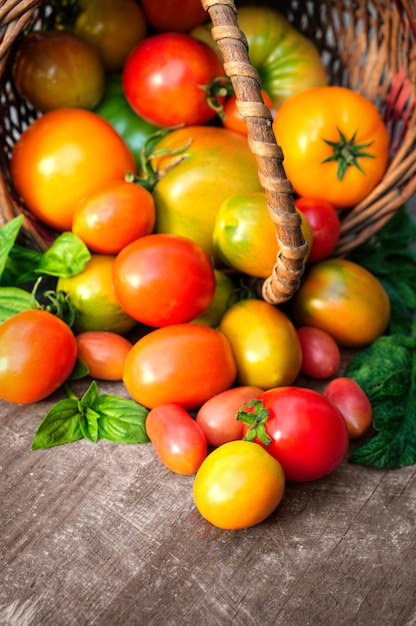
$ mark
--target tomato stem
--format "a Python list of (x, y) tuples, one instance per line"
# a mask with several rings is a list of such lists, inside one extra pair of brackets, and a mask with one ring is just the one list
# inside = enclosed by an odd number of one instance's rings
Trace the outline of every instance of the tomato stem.
[(243, 405), (236, 415), (236, 419), (242, 421), (249, 426), (248, 430), (243, 438), (246, 441), (253, 441), (257, 438), (265, 445), (269, 446), (272, 440), (267, 433), (266, 428), (266, 424), (270, 414), (263, 404), (260, 400), (252, 400)]
[(358, 158), (375, 158), (375, 155), (365, 151), (364, 149), (370, 146), (372, 142), (357, 144), (355, 143), (356, 135), (356, 130), (350, 139), (347, 139), (340, 129), (337, 129), (339, 134), (339, 140), (337, 141), (324, 140), (326, 144), (333, 148), (333, 154), (329, 157), (322, 161), (322, 163), (337, 161), (337, 177), (341, 182), (350, 166), (356, 167), (361, 173), (365, 175), (365, 172), (359, 163)]

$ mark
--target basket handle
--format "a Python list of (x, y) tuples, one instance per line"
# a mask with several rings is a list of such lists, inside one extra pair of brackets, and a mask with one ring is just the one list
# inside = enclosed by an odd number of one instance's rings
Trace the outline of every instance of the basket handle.
[(284, 171), (282, 150), (277, 144), (273, 130), (271, 113), (263, 101), (261, 93), (261, 81), (257, 71), (250, 63), (247, 42), (244, 34), (238, 27), (236, 6), (233, 0), (201, 0), (203, 8), (209, 13), (213, 26), (211, 33), (213, 38), (217, 43), (223, 58), (225, 74), (230, 78), (236, 96), (237, 106), (247, 125), (249, 147), (257, 161), (259, 180), (266, 193), (268, 210), (275, 225), (279, 251), (271, 276), (264, 280), (258, 279), (255, 286), (262, 298), (269, 303), (278, 304), (290, 300), (299, 287), (308, 247), (305, 241), (300, 227), (301, 221), (294, 204), (293, 188)]

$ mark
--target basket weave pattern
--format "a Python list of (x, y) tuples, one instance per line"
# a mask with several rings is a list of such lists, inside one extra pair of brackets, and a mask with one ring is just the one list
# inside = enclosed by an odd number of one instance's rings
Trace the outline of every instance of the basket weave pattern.
[[(341, 238), (334, 254), (343, 255), (378, 231), (416, 191), (416, 15), (413, 1), (360, 0), (353, 3), (347, 0), (321, 0), (317, 2), (303, 2), (287, 0), (284, 9), (288, 20), (316, 44), (327, 67), (329, 83), (353, 88), (375, 103), (387, 125), (390, 138), (390, 155), (388, 168), (381, 182), (360, 204), (342, 214)], [(259, 75), (250, 62), (245, 37), (238, 25), (238, 11), (233, 0), (201, 0), (213, 24), (212, 34), (222, 53), (225, 71), (232, 81), (239, 108), (247, 123), (249, 147), (256, 156), (260, 181), (266, 192), (270, 216), (275, 224), (280, 250), (272, 276), (258, 283), (259, 294), (267, 301), (277, 304), (290, 299), (297, 289), (303, 273), (306, 247), (300, 228), (300, 221), (294, 206), (292, 185), (285, 175), (283, 155), (273, 134), (271, 113), (263, 103)], [(27, 211), (15, 193), (10, 176), (9, 163), (14, 143), (30, 122), (38, 116), (38, 112), (19, 96), (10, 79), (10, 66), (13, 44), (30, 24), (41, 25), (49, 6), (41, 0), (5, 0), (0, 7), (0, 136), (3, 148), (0, 159), (0, 224), (20, 214), (25, 215), (24, 232), (31, 243), (41, 249), (46, 249), (55, 235)]]

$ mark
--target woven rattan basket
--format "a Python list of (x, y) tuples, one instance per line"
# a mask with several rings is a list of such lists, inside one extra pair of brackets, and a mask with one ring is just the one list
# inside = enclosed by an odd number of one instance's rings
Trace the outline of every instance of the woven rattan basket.
[[(341, 237), (335, 254), (343, 255), (373, 235), (416, 191), (416, 13), (413, 1), (361, 0), (322, 0), (311, 1), (288, 0), (279, 3), (263, 2), (283, 11), (291, 23), (316, 43), (327, 67), (330, 84), (351, 87), (375, 103), (388, 126), (390, 141), (389, 165), (381, 182), (361, 203), (342, 215)], [(247, 123), (249, 146), (257, 158), (259, 178), (266, 192), (271, 219), (275, 222), (280, 250), (273, 273), (268, 279), (259, 282), (259, 292), (264, 299), (275, 304), (289, 300), (298, 288), (303, 273), (306, 248), (300, 229), (299, 219), (294, 207), (292, 185), (285, 175), (282, 152), (273, 134), (271, 113), (262, 102), (258, 73), (251, 64), (244, 35), (238, 27), (238, 4), (231, 0), (201, 0), (213, 24), (212, 35), (222, 53), (225, 71), (232, 81), (240, 109)], [(3, 0), (0, 7), (0, 78), (1, 100), (0, 108), (2, 153), (0, 167), (0, 224), (20, 214), (25, 216), (24, 233), (33, 245), (45, 250), (55, 235), (30, 215), (15, 193), (9, 171), (9, 162), (14, 143), (24, 129), (38, 114), (28, 103), (20, 98), (10, 79), (10, 63), (14, 41), (30, 25), (40, 26), (50, 5), (40, 0)]]

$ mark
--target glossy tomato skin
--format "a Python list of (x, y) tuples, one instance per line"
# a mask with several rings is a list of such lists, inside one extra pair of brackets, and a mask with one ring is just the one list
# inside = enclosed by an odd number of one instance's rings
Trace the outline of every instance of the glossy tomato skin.
[(368, 431), (372, 423), (373, 411), (372, 406), (365, 392), (357, 382), (347, 377), (339, 377), (328, 383), (324, 390), (324, 395), (339, 409), (345, 420), (350, 439), (355, 439), (360, 437)]
[(236, 419), (237, 413), (244, 403), (255, 398), (265, 390), (258, 387), (248, 386), (237, 386), (216, 395), (206, 401), (198, 411), (196, 415), (196, 421), (201, 427), (205, 434), (207, 440), (210, 445), (217, 447), (230, 441), (242, 439), (243, 435), (243, 423)]
[(138, 239), (122, 249), (115, 259), (113, 270), (113, 279), (116, 296), (125, 311), (143, 324), (156, 327), (188, 322), (206, 310), (213, 298), (215, 287), (215, 276), (210, 258), (200, 246), (187, 238), (164, 234), (152, 234)]
[(37, 402), (47, 397), (55, 391), (67, 380), (75, 364), (77, 349), (75, 337), (70, 328), (60, 319), (44, 310), (27, 310), (11, 317), (0, 325), (0, 361), (2, 365), (0, 371), (0, 397), (8, 402), (18, 404), (28, 404)]
[[(292, 386), (268, 390), (256, 398), (269, 413), (265, 427), (271, 441), (268, 446), (256, 437), (255, 442), (261, 445), (281, 464), (287, 480), (296, 482), (313, 480), (323, 477), (337, 468), (344, 459), (348, 449), (349, 439), (345, 422), (339, 410), (323, 395), (311, 389)], [(245, 423), (244, 427), (245, 437), (249, 427)]]
[(58, 30), (33, 31), (25, 36), (20, 43), (13, 61), (12, 73), (14, 81), (22, 93), (39, 111), (44, 112), (63, 107), (78, 107), (90, 109), (96, 106), (104, 94), (105, 84), (105, 73), (103, 64), (99, 54), (95, 47), (74, 33)]
[(312, 230), (312, 242), (307, 259), (310, 263), (322, 260), (329, 257), (333, 252), (339, 240), (341, 227), (341, 222), (338, 213), (332, 204), (324, 200), (304, 197), (295, 198), (295, 205), (303, 214), (307, 220)]
[(72, 303), (77, 311), (77, 316), (72, 328), (76, 334), (86, 331), (106, 331), (124, 334), (131, 330), (137, 325), (137, 321), (126, 313), (117, 298), (114, 288), (112, 276), (115, 255), (92, 254), (84, 269), (79, 273), (72, 276), (59, 278), (57, 284), (57, 291), (61, 290), (68, 294)]
[(83, 0), (79, 1), (80, 10), (74, 26), (74, 31), (95, 46), (99, 52), (107, 72), (121, 69), (131, 49), (146, 37), (147, 25), (141, 5), (135, 0)]
[(132, 108), (142, 117), (151, 123), (163, 127), (172, 127), (178, 124), (194, 125), (208, 123), (217, 113), (208, 103), (206, 91), (200, 87), (210, 84), (213, 79), (224, 75), (224, 71), (217, 55), (208, 45), (186, 34), (169, 32), (149, 36), (134, 48), (124, 64), (122, 79), (125, 95)]
[(205, 435), (202, 429), (185, 409), (174, 403), (168, 403), (156, 407), (150, 410), (146, 419), (146, 432), (163, 464), (172, 472), (183, 475), (188, 475), (196, 473), (207, 454), (208, 449)]
[(139, 238), (152, 233), (156, 218), (155, 207), (152, 194), (146, 189), (135, 183), (121, 179), (110, 181), (102, 186), (98, 191), (82, 198), (74, 209), (72, 231), (94, 252), (104, 254), (116, 254), (129, 244)]
[(125, 360), (132, 344), (128, 339), (117, 333), (106, 331), (85, 331), (80, 333), (76, 336), (77, 348), (77, 355), (88, 367), (90, 377), (103, 380), (122, 381)]
[(249, 148), (246, 138), (237, 133), (220, 127), (199, 125), (175, 130), (169, 133), (156, 144), (155, 151), (182, 150), (179, 154), (168, 154), (152, 158), (151, 162), (157, 173), (159, 180), (153, 192), (157, 211), (156, 232), (178, 234), (189, 238), (203, 247), (210, 257), (216, 258), (212, 237), (216, 215), (220, 205), (228, 197), (236, 194), (262, 190), (259, 180), (256, 160)]
[(135, 172), (136, 167), (134, 157), (122, 139), (109, 123), (94, 112), (76, 108), (63, 108), (47, 112), (33, 122), (21, 135), (14, 146), (11, 162), (11, 172), (14, 185), (31, 212), (42, 221), (55, 229), (64, 231), (72, 229), (74, 207), (83, 197), (100, 189), (103, 184), (110, 180), (124, 177), (128, 171)]
[(300, 371), (301, 363), (301, 350), (299, 340), (293, 323), (281, 310), (262, 300), (252, 299), (244, 299), (234, 304), (224, 315), (218, 329), (226, 336), (232, 347), (237, 365), (237, 381), (239, 385), (247, 385), (260, 387), (266, 389), (293, 383)]
[(223, 270), (214, 269), (215, 281), (215, 288), (213, 297), (209, 306), (204, 312), (192, 320), (192, 323), (196, 323), (209, 326), (213, 328), (217, 328), (220, 322), (222, 317), (226, 311), (238, 298), (238, 289), (233, 279)]
[(142, 0), (141, 4), (146, 17), (147, 22), (158, 32), (164, 32), (168, 31), (188, 33), (194, 27), (209, 20), (209, 16), (203, 7), (200, 0)]
[(341, 360), (341, 355), (340, 348), (331, 335), (319, 328), (304, 326), (296, 329), (301, 346), (302, 358), (301, 372), (307, 376), (317, 379), (323, 379), (328, 378), (336, 374), (340, 366)]
[(389, 322), (391, 309), (388, 295), (379, 280), (367, 270), (355, 263), (343, 258), (329, 258), (311, 265), (308, 269), (303, 282), (291, 301), (295, 319), (299, 325), (313, 326), (328, 332), (341, 347), (358, 348), (368, 345), (385, 332)]
[(131, 396), (139, 403), (150, 409), (161, 404), (172, 403), (178, 404), (187, 410), (196, 410), (211, 397), (231, 387), (236, 378), (236, 364), (230, 344), (222, 333), (209, 327), (195, 324), (176, 324), (153, 330), (137, 341), (129, 353), (125, 362), (123, 381)]
[(264, 521), (280, 505), (285, 489), (285, 476), (280, 464), (260, 446), (254, 443), (245, 441), (233, 441), (221, 445), (208, 455), (201, 465), (195, 476), (193, 491), (195, 505), (202, 517), (216, 527), (226, 530), (235, 530), (251, 527)]
[[(386, 127), (375, 105), (363, 96), (345, 87), (327, 86), (309, 89), (295, 95), (283, 104), (273, 123), (273, 127), (277, 142), (283, 149), (286, 175), (298, 195), (326, 200), (338, 209), (347, 209), (353, 207), (366, 197), (382, 178), (388, 162), (389, 139)], [(340, 131), (348, 141), (354, 136), (354, 143), (367, 146), (362, 150), (372, 156), (358, 156), (357, 161), (362, 170), (351, 164), (342, 178), (338, 178), (338, 165), (336, 161), (323, 162), (334, 154), (333, 147), (326, 142), (340, 142)]]

